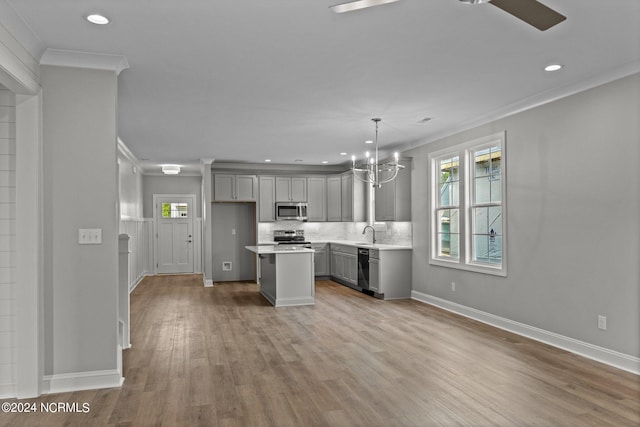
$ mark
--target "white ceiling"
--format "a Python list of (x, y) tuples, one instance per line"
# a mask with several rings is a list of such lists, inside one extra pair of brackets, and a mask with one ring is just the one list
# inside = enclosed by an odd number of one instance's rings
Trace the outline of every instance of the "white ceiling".
[[(221, 161), (292, 163), (299, 158), (303, 164), (340, 163), (347, 160), (340, 152), (361, 154), (365, 149), (363, 141), (374, 137), (373, 117), (382, 117), (379, 139), (382, 148), (412, 147), (521, 109), (640, 69), (640, 0), (543, 0), (546, 5), (569, 17), (566, 21), (543, 33), (489, 4), (467, 5), (455, 0), (409, 0), (345, 14), (334, 14), (327, 8), (340, 0), (109, 0), (4, 0), (39, 38), (34, 49), (39, 56), (44, 48), (125, 55), (130, 65), (119, 77), (119, 136), (137, 157), (151, 163), (193, 164), (205, 157)], [(98, 11), (113, 21), (105, 27), (88, 24), (83, 17)], [(542, 68), (551, 62), (565, 65), (561, 72), (547, 73)]]

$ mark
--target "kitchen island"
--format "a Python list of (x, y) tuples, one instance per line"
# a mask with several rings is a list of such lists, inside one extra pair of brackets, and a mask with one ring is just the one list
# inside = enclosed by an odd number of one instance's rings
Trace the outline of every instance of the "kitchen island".
[(307, 305), (313, 305), (315, 301), (314, 260), (314, 249), (299, 247), (289, 247), (285, 248), (274, 245), (262, 245), (260, 246), (245, 246), (246, 249), (257, 254), (260, 262), (260, 293), (272, 304), (276, 307)]

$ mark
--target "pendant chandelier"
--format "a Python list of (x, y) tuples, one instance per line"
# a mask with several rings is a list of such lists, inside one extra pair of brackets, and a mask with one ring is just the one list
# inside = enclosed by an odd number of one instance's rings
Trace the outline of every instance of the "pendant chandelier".
[(375, 152), (373, 157), (367, 150), (366, 155), (365, 163), (361, 165), (357, 165), (355, 155), (352, 156), (352, 168), (355, 177), (361, 181), (372, 184), (372, 188), (380, 188), (382, 184), (387, 183), (395, 179), (400, 169), (405, 167), (398, 162), (399, 157), (397, 152), (394, 153), (394, 160), (389, 162), (379, 163), (378, 128), (382, 118), (373, 118), (371, 119), (375, 124)]

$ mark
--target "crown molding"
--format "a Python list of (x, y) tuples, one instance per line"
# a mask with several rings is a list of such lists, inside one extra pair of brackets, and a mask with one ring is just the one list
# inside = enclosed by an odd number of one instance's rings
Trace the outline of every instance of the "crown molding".
[(47, 48), (40, 59), (40, 65), (65, 66), (79, 68), (106, 70), (114, 71), (118, 75), (125, 69), (129, 68), (129, 64), (125, 56), (121, 55), (82, 52)]
[(547, 90), (523, 99), (470, 120), (461, 123), (444, 131), (431, 135), (427, 138), (419, 140), (403, 146), (402, 151), (406, 151), (441, 140), (445, 138), (507, 117), (556, 101), (606, 84), (632, 75), (640, 73), (640, 61), (634, 61), (611, 70), (605, 73), (591, 76), (581, 81), (571, 84)]
[(45, 44), (38, 36), (25, 22), (21, 15), (17, 13), (12, 5), (7, 0), (0, 0), (0, 24), (6, 28), (20, 45), (36, 60), (41, 57), (46, 48)]

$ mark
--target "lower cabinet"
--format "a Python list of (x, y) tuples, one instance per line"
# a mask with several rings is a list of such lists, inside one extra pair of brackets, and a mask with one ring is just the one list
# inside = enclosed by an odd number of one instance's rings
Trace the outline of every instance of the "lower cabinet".
[(370, 290), (375, 292), (376, 296), (385, 299), (411, 298), (411, 250), (377, 250), (371, 249), (369, 255), (369, 286)]
[(312, 248), (315, 252), (314, 259), (315, 277), (326, 276), (330, 276), (331, 273), (329, 267), (329, 257), (327, 249), (329, 244), (312, 244)]
[(335, 280), (343, 284), (357, 286), (357, 247), (337, 244), (331, 244), (331, 277)]

